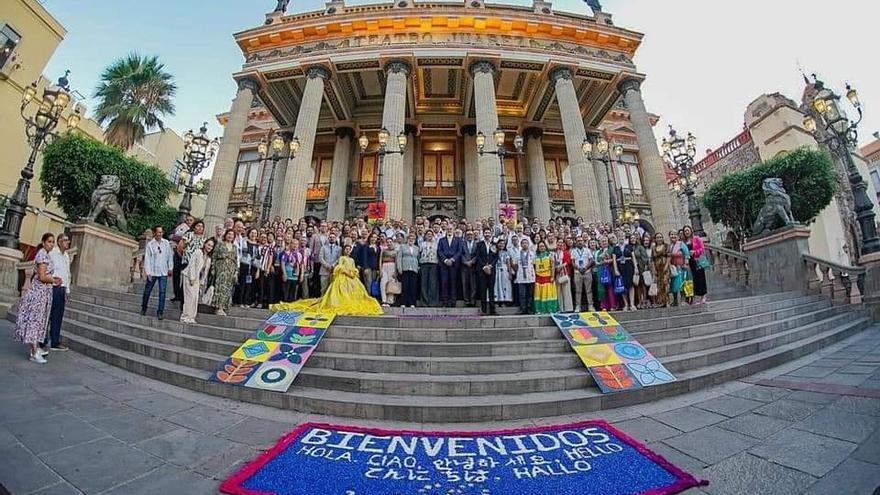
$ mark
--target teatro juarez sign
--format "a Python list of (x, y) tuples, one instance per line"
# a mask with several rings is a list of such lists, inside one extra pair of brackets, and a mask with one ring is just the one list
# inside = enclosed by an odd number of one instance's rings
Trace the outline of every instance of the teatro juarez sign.
[(311, 55), (356, 49), (399, 46), (504, 48), (567, 54), (634, 67), (632, 60), (624, 53), (572, 43), (547, 40), (515, 35), (463, 33), (432, 33), (393, 33), (350, 37), (342, 39), (299, 44), (291, 47), (268, 49), (250, 54), (247, 58), (248, 64), (270, 61), (287, 58), (295, 58), (302, 55)]

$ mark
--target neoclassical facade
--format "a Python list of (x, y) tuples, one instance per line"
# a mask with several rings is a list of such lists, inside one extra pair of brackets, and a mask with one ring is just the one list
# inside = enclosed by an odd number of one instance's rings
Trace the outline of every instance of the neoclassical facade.
[[(210, 186), (206, 216), (211, 225), (231, 213), (255, 217), (268, 207), (270, 215), (296, 219), (305, 216), (338, 219), (362, 214), (381, 188), (389, 218), (412, 219), (415, 215), (481, 218), (497, 215), (503, 174), (509, 200), (527, 215), (545, 220), (556, 215), (610, 221), (612, 193), (626, 218), (640, 218), (650, 227), (666, 230), (675, 226), (675, 217), (653, 128), (658, 118), (647, 111), (639, 88), (644, 78), (631, 61), (643, 35), (614, 25), (610, 15), (598, 9), (589, 15), (555, 12), (547, 2), (535, 0), (532, 6), (486, 5), (480, 0), (450, 3), (415, 3), (411, 0), (356, 6), (333, 0), (322, 11), (288, 15), (282, 8), (267, 15), (264, 25), (235, 35), (246, 61), (235, 75), (239, 88), (229, 111), (217, 117), (226, 128)], [(256, 146), (272, 132), (299, 144), (294, 155), (286, 145), (276, 160), (261, 158)], [(603, 163), (595, 150), (585, 156), (583, 141), (603, 139), (624, 149), (617, 162)], [(522, 152), (496, 156), (493, 135), (499, 129), (505, 132), (505, 149), (515, 152), (514, 137), (523, 136)], [(377, 135), (382, 128), (389, 132), (388, 154), (380, 156)], [(478, 153), (476, 136), (486, 135), (485, 153)], [(358, 145), (360, 135), (370, 140), (365, 151)], [(398, 150), (398, 135), (406, 136), (406, 146)]]

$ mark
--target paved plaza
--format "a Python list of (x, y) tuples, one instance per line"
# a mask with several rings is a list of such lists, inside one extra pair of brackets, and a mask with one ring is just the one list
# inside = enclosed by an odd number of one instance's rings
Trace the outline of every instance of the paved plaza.
[[(11, 323), (0, 321), (0, 365), (3, 377), (0, 415), (0, 483), (13, 495), (121, 494), (132, 495), (214, 494), (220, 481), (301, 421), (312, 420), (353, 424), (353, 420), (311, 416), (217, 398), (176, 388), (123, 371), (73, 352), (53, 354), (48, 365), (40, 366), (23, 359), (23, 348), (11, 340)], [(880, 325), (810, 356), (736, 382), (652, 403), (581, 416), (480, 425), (440, 425), (455, 430), (567, 422), (593, 417), (607, 419), (677, 465), (711, 482), (710, 486), (691, 490), (687, 494), (871, 494), (880, 484)], [(362, 424), (420, 428), (411, 424), (358, 422)]]

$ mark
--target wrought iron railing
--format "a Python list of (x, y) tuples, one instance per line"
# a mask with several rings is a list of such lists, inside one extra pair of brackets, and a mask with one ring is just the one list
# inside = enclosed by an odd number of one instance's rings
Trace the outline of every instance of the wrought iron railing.
[(356, 198), (375, 197), (376, 195), (376, 181), (350, 181), (349, 184), (348, 196)]
[(507, 185), (508, 193), (509, 197), (514, 198), (524, 198), (530, 196), (529, 186), (528, 182), (519, 182), (507, 181)]
[(573, 199), (573, 193), (571, 184), (548, 183), (549, 194), (551, 199)]
[(247, 187), (245, 188), (234, 188), (230, 196), (229, 203), (238, 205), (247, 204), (252, 205), (256, 203), (256, 187)]
[(746, 129), (734, 138), (710, 153), (705, 157), (694, 165), (691, 170), (692, 173), (699, 173), (725, 157), (729, 155), (744, 145), (751, 141), (750, 130)]
[(620, 188), (618, 192), (621, 196), (622, 201), (624, 205), (628, 205), (634, 203), (639, 203), (648, 204), (649, 202), (647, 196), (642, 189), (638, 189), (624, 188)]
[(318, 182), (314, 183), (310, 183), (307, 189), (307, 200), (314, 200), (325, 199), (329, 197), (330, 183), (328, 182)]
[(431, 197), (458, 197), (464, 195), (464, 188), (462, 182), (454, 181), (416, 181), (414, 187), (414, 192), (416, 196)]

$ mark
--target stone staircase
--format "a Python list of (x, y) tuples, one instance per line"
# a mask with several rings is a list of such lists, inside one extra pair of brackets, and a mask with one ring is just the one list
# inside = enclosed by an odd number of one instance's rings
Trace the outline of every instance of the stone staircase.
[(477, 318), (474, 307), (432, 311), (418, 310), (377, 317), (339, 317), (287, 393), (278, 393), (208, 382), (210, 374), (269, 314), (259, 310), (234, 309), (227, 318), (201, 313), (197, 325), (181, 325), (176, 306), (168, 305), (165, 321), (139, 314), (140, 294), (81, 288), (73, 293), (66, 315), (64, 333), (73, 350), (142, 375), (201, 392), (286, 409), (345, 417), (425, 422), (468, 422), (546, 417), (599, 410), (650, 401), (736, 379), (808, 354), (865, 328), (871, 322), (859, 306), (834, 306), (824, 297), (793, 292), (751, 297), (740, 288), (724, 285), (723, 281), (710, 284), (711, 301), (708, 305), (614, 313), (624, 326), (678, 377), (677, 382), (616, 394), (601, 394), (589, 374), (548, 316), (506, 316)]

